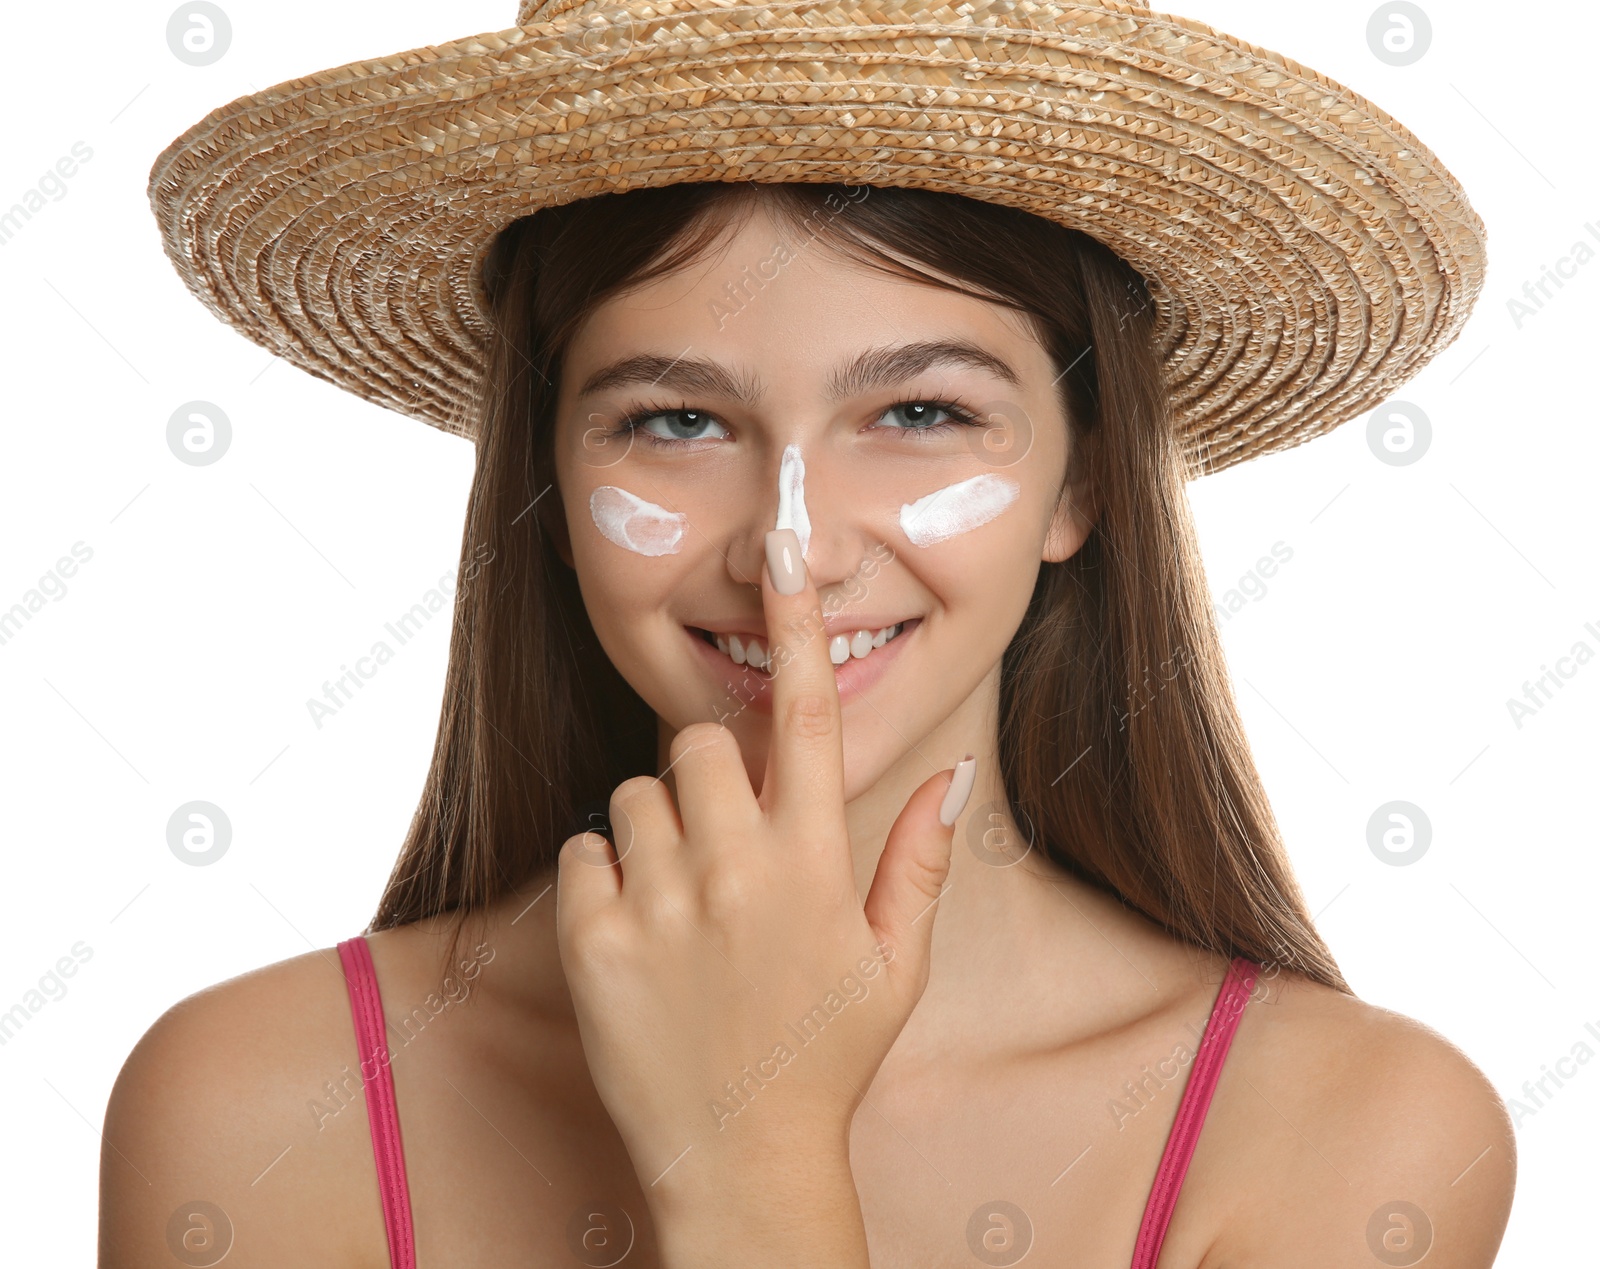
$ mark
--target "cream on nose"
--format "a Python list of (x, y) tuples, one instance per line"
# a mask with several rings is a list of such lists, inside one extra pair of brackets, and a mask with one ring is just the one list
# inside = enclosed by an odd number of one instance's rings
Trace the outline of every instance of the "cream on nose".
[(802, 559), (807, 553), (811, 526), (804, 499), (804, 462), (798, 445), (790, 444), (785, 447), (781, 459), (778, 480), (778, 509), (775, 529), (791, 528), (796, 534)]

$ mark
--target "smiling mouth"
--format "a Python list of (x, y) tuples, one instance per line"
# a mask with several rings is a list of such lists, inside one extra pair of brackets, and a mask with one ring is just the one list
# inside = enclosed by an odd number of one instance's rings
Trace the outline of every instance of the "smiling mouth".
[[(859, 630), (850, 635), (841, 634), (833, 636), (829, 642), (830, 659), (836, 668), (855, 660), (867, 660), (880, 648), (900, 637), (920, 624), (921, 618), (912, 618), (878, 630)], [(755, 636), (735, 634), (717, 634), (689, 625), (689, 630), (703, 641), (715, 647), (735, 664), (744, 666), (770, 676), (770, 650), (762, 640)]]

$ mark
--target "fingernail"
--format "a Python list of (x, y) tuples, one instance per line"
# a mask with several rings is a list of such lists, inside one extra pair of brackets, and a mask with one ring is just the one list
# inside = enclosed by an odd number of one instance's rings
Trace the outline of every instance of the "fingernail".
[(939, 813), (940, 822), (947, 827), (951, 827), (966, 805), (974, 784), (976, 765), (975, 756), (969, 753), (954, 768), (950, 785), (942, 802)]
[(805, 585), (805, 564), (800, 552), (797, 534), (793, 528), (773, 529), (766, 533), (765, 543), (768, 568), (775, 588), (780, 594), (791, 595), (799, 592)]

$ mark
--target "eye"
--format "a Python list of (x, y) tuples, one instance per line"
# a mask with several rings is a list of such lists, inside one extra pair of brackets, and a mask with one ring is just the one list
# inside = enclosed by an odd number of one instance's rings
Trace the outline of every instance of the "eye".
[[(687, 408), (660, 410), (641, 408), (630, 412), (616, 427), (614, 434), (634, 434), (655, 445), (668, 446), (711, 438), (697, 430), (711, 423), (721, 427), (710, 414), (704, 411)], [(649, 430), (648, 425), (657, 420), (667, 420), (665, 435)]]
[[(882, 417), (887, 418), (901, 411), (912, 426), (888, 430), (918, 434), (943, 433), (960, 427), (985, 426), (972, 412), (952, 402), (936, 401), (908, 401), (892, 406)], [(940, 415), (946, 415), (949, 421), (941, 422), (931, 421)]]

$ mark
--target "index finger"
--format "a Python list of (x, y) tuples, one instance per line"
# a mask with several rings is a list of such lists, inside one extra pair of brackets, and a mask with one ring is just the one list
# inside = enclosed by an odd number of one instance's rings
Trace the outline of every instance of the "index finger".
[(819, 598), (802, 555), (795, 529), (783, 528), (767, 532), (762, 594), (770, 650), (773, 700), (773, 724), (760, 802), (770, 815), (800, 817), (810, 808), (843, 808), (844, 789), (841, 709), (834, 667), (830, 657)]

